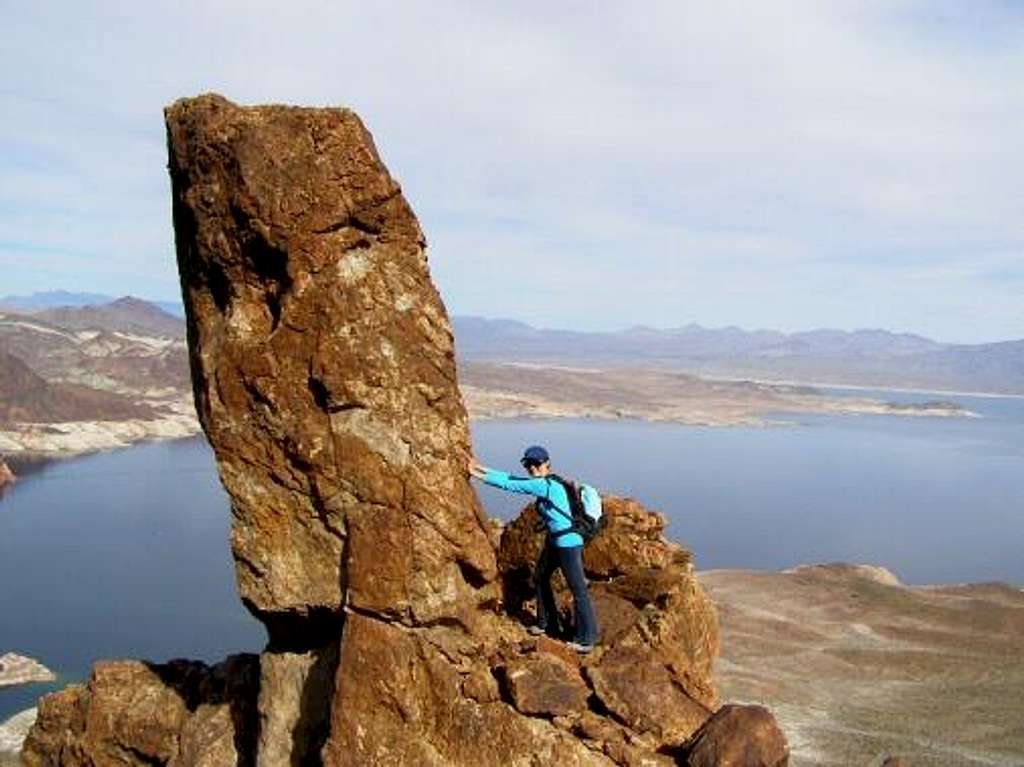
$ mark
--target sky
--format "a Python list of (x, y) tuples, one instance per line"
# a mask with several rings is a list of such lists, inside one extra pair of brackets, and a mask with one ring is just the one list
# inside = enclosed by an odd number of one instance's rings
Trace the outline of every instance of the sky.
[(133, 3), (0, 0), (0, 295), (59, 289), (166, 299), (178, 297), (162, 108), (176, 99), (214, 90), (241, 104), (278, 103), (351, 107), (359, 113), (416, 212), (428, 239), (431, 270), (451, 314), (514, 318), (540, 326), (593, 330), (701, 325), (794, 330), (881, 327), (963, 344), (1024, 337), (1024, 2), (926, 0), (651, 2), (279, 2), (220, 0)]

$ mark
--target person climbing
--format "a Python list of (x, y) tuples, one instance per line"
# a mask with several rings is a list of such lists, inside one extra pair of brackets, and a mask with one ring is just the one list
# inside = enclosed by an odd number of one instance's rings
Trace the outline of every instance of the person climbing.
[(469, 473), (489, 485), (511, 492), (532, 495), (537, 498), (536, 507), (545, 524), (547, 532), (544, 546), (534, 569), (534, 578), (537, 601), (537, 619), (529, 632), (557, 637), (561, 636), (558, 611), (550, 581), (556, 567), (560, 567), (572, 593), (575, 619), (574, 638), (568, 645), (580, 653), (589, 653), (598, 641), (599, 631), (596, 617), (589, 595), (582, 560), (584, 540), (573, 528), (571, 507), (565, 487), (553, 477), (548, 451), (544, 447), (535, 445), (525, 449), (521, 462), (530, 477), (516, 477), (504, 472), (484, 467), (474, 457), (469, 460)]

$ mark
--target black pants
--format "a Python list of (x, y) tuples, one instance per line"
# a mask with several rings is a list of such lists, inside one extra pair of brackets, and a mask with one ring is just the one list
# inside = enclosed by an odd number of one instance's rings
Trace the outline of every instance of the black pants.
[(599, 636), (597, 620), (589, 595), (582, 560), (583, 546), (563, 548), (555, 547), (548, 542), (543, 549), (534, 569), (534, 580), (537, 598), (537, 624), (553, 636), (560, 636), (559, 616), (550, 581), (556, 568), (561, 568), (573, 596), (575, 625), (574, 630), (574, 641), (586, 644), (595, 644)]

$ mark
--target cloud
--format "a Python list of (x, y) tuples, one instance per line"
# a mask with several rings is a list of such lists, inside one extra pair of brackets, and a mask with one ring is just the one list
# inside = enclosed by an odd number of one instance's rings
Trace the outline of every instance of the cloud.
[[(409, 3), (221, 2), (53, 4), (8, 8), (3, 31), (0, 144), (0, 262), (16, 289), (42, 289), (50, 274), (66, 272), (87, 289), (166, 296), (176, 291), (161, 108), (177, 97), (215, 89), (242, 103), (278, 101), (353, 106), (364, 118), (419, 216), (430, 241), (432, 267), (451, 310), (586, 327), (702, 323), (781, 327), (885, 325), (957, 341), (1024, 336), (1024, 312), (1007, 296), (1024, 243), (1024, 204), (1018, 183), (1024, 169), (1024, 32), (1016, 5), (1003, 3), (865, 2), (566, 4)], [(33, 271), (20, 269), (32, 251)]]

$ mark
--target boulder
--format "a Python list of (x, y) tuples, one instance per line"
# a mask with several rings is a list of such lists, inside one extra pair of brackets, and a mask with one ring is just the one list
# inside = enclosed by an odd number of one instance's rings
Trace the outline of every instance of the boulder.
[(41, 699), (36, 721), (23, 745), (22, 761), (28, 767), (119, 764), (146, 767), (157, 763), (177, 767), (204, 765), (254, 764), (255, 740), (258, 727), (255, 705), (259, 679), (258, 658), (250, 655), (233, 656), (212, 668), (195, 661), (175, 661), (159, 665), (135, 661), (99, 662), (86, 685), (75, 685)]
[(532, 715), (563, 716), (581, 712), (591, 692), (580, 676), (578, 669), (552, 654), (539, 653), (511, 662), (504, 670), (504, 680), (514, 707), (520, 712)]
[(772, 714), (764, 707), (753, 705), (725, 705), (701, 729), (687, 747), (684, 765), (691, 767), (785, 767), (789, 759), (789, 748), (785, 737)]

